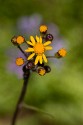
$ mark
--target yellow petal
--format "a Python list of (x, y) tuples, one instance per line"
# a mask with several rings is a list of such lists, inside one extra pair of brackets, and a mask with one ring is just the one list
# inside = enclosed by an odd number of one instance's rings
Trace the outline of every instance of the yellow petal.
[(28, 43), (29, 45), (34, 46), (33, 43), (32, 43), (29, 41), (27, 41), (27, 45)]
[(40, 58), (38, 55), (35, 60), (35, 66), (37, 64)]
[(47, 46), (46, 45), (45, 50), (52, 50), (52, 47), (51, 46)]
[(35, 40), (33, 36), (30, 36), (30, 39), (33, 45), (35, 45)]
[(26, 59), (29, 60), (32, 58), (34, 58), (32, 57), (36, 54), (34, 53), (33, 53)]
[(52, 43), (50, 42), (52, 41), (48, 41), (46, 42), (42, 45), (46, 46)]
[(35, 50), (33, 48), (29, 48), (24, 51), (26, 52), (33, 52)]
[(42, 43), (42, 37), (40, 35), (40, 43)]
[(42, 64), (42, 56), (38, 57), (40, 58), (40, 64)]
[(39, 38), (36, 34), (36, 40), (39, 44)]
[(43, 54), (43, 58), (46, 63), (47, 63), (47, 59), (45, 55), (46, 54)]

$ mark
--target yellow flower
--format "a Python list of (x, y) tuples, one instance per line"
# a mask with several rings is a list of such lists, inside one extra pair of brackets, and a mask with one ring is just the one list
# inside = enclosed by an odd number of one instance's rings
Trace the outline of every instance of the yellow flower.
[(47, 31), (47, 26), (45, 25), (41, 25), (39, 29), (41, 33), (43, 33)]
[(59, 50), (58, 53), (61, 57), (65, 57), (67, 52), (66, 49), (63, 48)]
[(24, 64), (24, 59), (20, 57), (16, 59), (16, 65), (20, 66)]
[(41, 65), (44, 59), (44, 63), (45, 61), (47, 64), (47, 59), (44, 53), (46, 50), (52, 50), (52, 47), (47, 45), (51, 44), (51, 41), (48, 41), (44, 43), (42, 43), (42, 37), (40, 36), (41, 37), (36, 36), (36, 41), (33, 36), (30, 36), (30, 41), (27, 41), (28, 44), (32, 46), (33, 47), (30, 47), (24, 51), (27, 52), (32, 52), (32, 54), (26, 59), (29, 60), (35, 56), (36, 56), (35, 61), (35, 66), (39, 61)]

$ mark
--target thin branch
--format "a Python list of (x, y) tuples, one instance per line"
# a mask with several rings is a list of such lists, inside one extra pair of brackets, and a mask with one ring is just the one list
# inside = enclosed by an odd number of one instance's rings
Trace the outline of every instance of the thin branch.
[(24, 55), (26, 58), (27, 56), (27, 55), (22, 49), (19, 45), (17, 46)]
[(55, 56), (47, 56), (47, 58), (55, 58)]
[(17, 104), (16, 107), (15, 111), (13, 116), (11, 125), (15, 125), (18, 113), (19, 113), (19, 109), (20, 109), (25, 95), (26, 94), (27, 86), (30, 74), (30, 70), (28, 74), (25, 74), (24, 72), (24, 82), (20, 96)]

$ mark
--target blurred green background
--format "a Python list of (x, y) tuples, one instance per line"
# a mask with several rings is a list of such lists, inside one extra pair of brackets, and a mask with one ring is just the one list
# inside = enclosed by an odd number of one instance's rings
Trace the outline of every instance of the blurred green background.
[(54, 63), (50, 64), (52, 69), (51, 73), (48, 74), (43, 77), (41, 77), (37, 74), (32, 73), (32, 75), (30, 78), (26, 96), (25, 98), (25, 102), (30, 105), (34, 106), (43, 110), (47, 112), (52, 115), (53, 115), (54, 118), (52, 118), (46, 114), (31, 112), (27, 110), (22, 110), (18, 119), (17, 120), (17, 124), (15, 125), (83, 125), (83, 48), (82, 50), (83, 44), (83, 1), (81, 0), (41, 0), (15, 0), (17, 1), (9, 0), (3, 0), (5, 1), (0, 0), (0, 125), (10, 125), (10, 122), (21, 90), (23, 81), (22, 79), (18, 79), (16, 75), (14, 74), (8, 73), (7, 69), (6, 68), (6, 64), (10, 56), (6, 55), (6, 51), (10, 48), (14, 48), (10, 41), (11, 41), (12, 36), (16, 35), (18, 33), (19, 35), (19, 33), (16, 29), (16, 23), (19, 18), (26, 15), (29, 16), (35, 13), (36, 13), (40, 14), (43, 18), (45, 22), (51, 22), (55, 23), (58, 27), (60, 31), (60, 34), (65, 37), (68, 41), (69, 48), (67, 56), (63, 59), (64, 64), (61, 69), (57, 70)]

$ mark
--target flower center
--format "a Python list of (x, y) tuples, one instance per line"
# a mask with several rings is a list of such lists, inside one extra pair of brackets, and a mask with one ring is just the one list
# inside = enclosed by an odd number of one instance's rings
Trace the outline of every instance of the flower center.
[(44, 51), (44, 45), (41, 43), (37, 43), (34, 47), (34, 52), (37, 54), (42, 54)]

